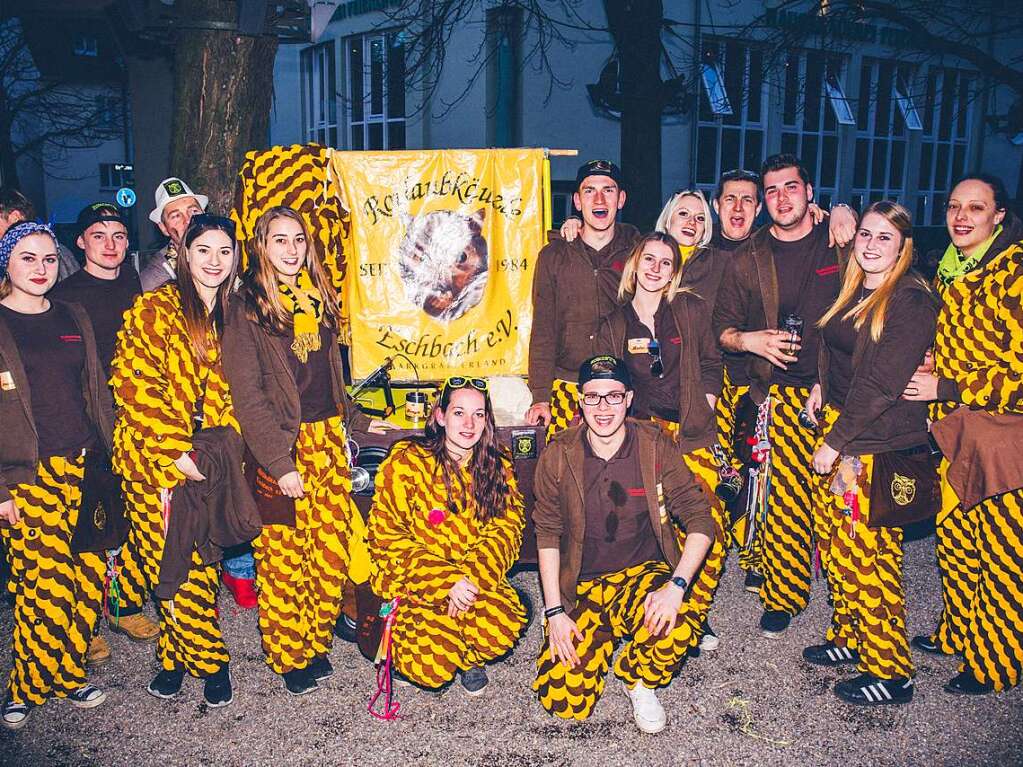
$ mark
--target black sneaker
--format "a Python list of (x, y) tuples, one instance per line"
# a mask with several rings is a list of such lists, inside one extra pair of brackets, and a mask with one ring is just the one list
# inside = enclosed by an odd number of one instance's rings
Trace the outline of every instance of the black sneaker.
[(766, 610), (763, 614), (760, 620), (760, 631), (763, 636), (770, 638), (775, 638), (786, 632), (791, 620), (791, 616), (783, 610)]
[(184, 676), (184, 670), (162, 670), (153, 679), (147, 688), (147, 692), (155, 697), (162, 699), (170, 699), (175, 697), (180, 691)]
[(837, 682), (834, 687), (835, 694), (843, 701), (855, 705), (867, 706), (876, 705), (901, 704), (909, 703), (913, 697), (914, 689), (912, 679), (907, 677), (884, 680), (870, 674), (863, 674), (854, 678)]
[(744, 583), (744, 587), (746, 591), (755, 594), (759, 594), (761, 587), (765, 581), (764, 576), (757, 572), (752, 570), (746, 572)]
[(70, 704), (75, 707), (84, 709), (91, 708), (101, 705), (106, 699), (106, 693), (94, 685), (87, 684), (79, 688), (68, 694), (67, 699)]
[(350, 618), (342, 613), (335, 623), (334, 632), (335, 636), (349, 643), (357, 643), (357, 632), (358, 628), (356, 623)]
[(31, 714), (32, 709), (32, 705), (27, 703), (7, 700), (0, 709), (0, 722), (6, 728), (12, 730), (20, 729), (26, 725)]
[(315, 657), (308, 665), (306, 669), (310, 674), (314, 680), (319, 681), (329, 678), (334, 675), (334, 670), (327, 656)]
[(288, 693), (295, 695), (302, 695), (314, 692), (318, 689), (318, 685), (315, 679), (306, 667), (286, 672), (282, 675)]
[(944, 685), (944, 690), (949, 693), (960, 695), (983, 695), (993, 692), (994, 688), (993, 683), (982, 683), (968, 670), (958, 674)]
[(205, 678), (204, 689), (204, 696), (206, 703), (209, 707), (221, 707), (229, 705), (233, 700), (232, 684), (228, 664), (225, 664), (215, 673)]
[(489, 683), (487, 673), (483, 667), (476, 667), (460, 673), (460, 682), (462, 686), (470, 696), (477, 696), (482, 695)]
[(929, 654), (941, 656), (951, 655), (951, 653), (947, 653), (942, 650), (932, 636), (928, 635), (918, 635), (913, 637), (910, 643), (912, 647)]
[(858, 652), (845, 647), (839, 646), (830, 641), (823, 644), (806, 647), (802, 652), (802, 656), (806, 661), (815, 665), (826, 666), (835, 666), (858, 663), (859, 659)]

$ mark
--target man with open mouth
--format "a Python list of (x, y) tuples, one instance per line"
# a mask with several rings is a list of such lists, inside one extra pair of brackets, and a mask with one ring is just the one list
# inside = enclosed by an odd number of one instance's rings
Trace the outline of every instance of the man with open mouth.
[(573, 196), (574, 205), (582, 212), (583, 222), (579, 237), (570, 242), (557, 235), (540, 251), (533, 284), (533, 321), (530, 339), (528, 373), (533, 402), (525, 417), (530, 425), (545, 424), (548, 428), (548, 436), (568, 426), (575, 416), (578, 391), (576, 376), (581, 362), (596, 353), (595, 338), (599, 321), (617, 305), (616, 295), (623, 265), (640, 233), (631, 225), (619, 223), (617, 217), (626, 200), (621, 170), (609, 160), (593, 160), (580, 167), (577, 173), (577, 190)]

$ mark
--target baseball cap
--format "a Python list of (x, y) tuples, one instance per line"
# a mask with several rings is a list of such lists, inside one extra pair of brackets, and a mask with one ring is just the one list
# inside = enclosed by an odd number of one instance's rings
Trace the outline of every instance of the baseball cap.
[(614, 380), (620, 382), (628, 389), (632, 388), (631, 377), (625, 363), (621, 360), (611, 355), (597, 355), (584, 361), (579, 369), (578, 380), (580, 388), (591, 380)]
[(623, 184), (623, 178), (620, 168), (615, 164), (609, 160), (591, 160), (580, 167), (577, 172), (576, 183), (577, 188), (587, 177), (595, 175), (608, 177), (615, 181), (621, 187)]
[(156, 224), (160, 224), (163, 210), (167, 205), (175, 200), (186, 197), (195, 198), (201, 208), (205, 211), (209, 199), (206, 195), (196, 194), (191, 189), (184, 181), (176, 177), (170, 177), (160, 182), (155, 193), (155, 208), (149, 215), (149, 219)]
[(119, 223), (127, 228), (127, 225), (118, 208), (114, 204), (103, 202), (97, 202), (87, 206), (80, 211), (76, 221), (76, 231), (79, 236), (95, 223), (102, 222), (108, 222)]

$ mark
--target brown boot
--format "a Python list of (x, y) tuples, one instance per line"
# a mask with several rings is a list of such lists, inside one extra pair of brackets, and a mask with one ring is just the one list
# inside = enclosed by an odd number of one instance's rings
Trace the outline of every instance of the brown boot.
[(159, 625), (140, 612), (133, 615), (108, 618), (108, 623), (111, 629), (126, 636), (134, 642), (147, 642), (156, 641), (160, 632)]
[(87, 667), (94, 668), (102, 665), (108, 662), (111, 658), (111, 651), (108, 643), (102, 635), (97, 635), (92, 638), (85, 657)]

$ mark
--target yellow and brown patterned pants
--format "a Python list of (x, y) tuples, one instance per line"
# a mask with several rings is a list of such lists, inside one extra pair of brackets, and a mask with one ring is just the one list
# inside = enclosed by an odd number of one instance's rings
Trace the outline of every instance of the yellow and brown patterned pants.
[(665, 583), (672, 573), (669, 565), (660, 561), (647, 562), (598, 578), (578, 582), (578, 604), (570, 614), (584, 638), (575, 646), (580, 662), (573, 670), (553, 661), (546, 635), (537, 664), (537, 676), (533, 685), (542, 706), (549, 712), (561, 718), (583, 720), (591, 714), (603, 691), (616, 646), (626, 639), (614, 662), (614, 673), (630, 688), (639, 682), (650, 688), (668, 685), (686, 655), (697, 644), (724, 561), (725, 550), (720, 541), (715, 541), (680, 610), (679, 618), (672, 632), (663, 636), (652, 636), (643, 626), (643, 603), (647, 595)]
[(511, 585), (505, 580), (494, 590), (480, 592), (469, 610), (454, 618), (447, 616), (447, 600), (438, 605), (404, 602), (399, 605), (392, 631), (395, 666), (406, 678), (423, 687), (436, 688), (452, 680), (458, 671), (480, 666), (506, 654), (518, 640), (525, 625), (525, 609)]
[[(857, 495), (860, 520), (854, 524), (843, 499), (829, 489), (835, 473), (827, 476), (817, 475), (814, 498), (815, 513), (821, 517), (821, 526), (828, 528), (828, 539), (820, 541), (821, 555), (828, 563), (829, 582), (833, 587), (834, 616), (826, 636), (830, 642), (859, 652), (858, 670), (885, 679), (913, 676), (914, 671), (907, 637), (904, 593), (902, 581), (902, 530), (898, 528), (870, 528), (870, 480), (873, 462), (873, 455), (862, 455)], [(829, 426), (837, 418), (830, 417)]]
[(18, 525), (0, 528), (0, 533), (7, 548), (11, 571), (8, 589), (14, 597), (13, 665), (7, 686), (10, 701), (40, 705), (52, 697), (64, 697), (86, 684), (85, 655), (101, 605), (105, 565), (102, 557), (94, 553), (72, 554), (70, 544), (81, 502), (80, 484), (84, 473), (83, 458), (50, 457), (41, 460), (35, 482), (15, 485), (10, 491), (21, 516)]
[(546, 437), (548, 442), (558, 432), (563, 430), (572, 425), (578, 414), (578, 405), (579, 389), (578, 384), (560, 379), (554, 379), (549, 403), (551, 414), (551, 421), (547, 429)]
[(253, 544), (257, 572), (259, 625), (267, 663), (274, 672), (280, 674), (306, 667), (314, 658), (328, 654), (332, 646), (334, 625), (341, 611), (348, 566), (348, 542), (353, 518), (358, 512), (351, 498), (351, 478), (345, 450), (346, 432), (339, 416), (322, 421), (301, 424), (296, 443), (296, 463), (305, 488), (305, 495), (295, 502), (295, 526), (279, 525), (265, 526)]
[[(733, 445), (735, 437), (736, 413), (739, 401), (748, 391), (749, 386), (736, 386), (731, 383), (726, 369), (723, 374), (722, 395), (718, 398), (715, 412), (716, 418), (718, 443), (736, 470), (742, 472), (743, 466), (734, 453)], [(749, 547), (746, 546), (748, 518), (741, 515), (734, 525), (726, 525), (725, 529), (729, 532), (729, 548), (736, 547), (739, 552), (739, 565), (742, 570), (747, 571), (762, 572), (762, 529), (757, 527)]]
[[(769, 395), (774, 402), (769, 439), (771, 446), (771, 479), (767, 515), (762, 525), (763, 554), (762, 571), (765, 581), (760, 590), (760, 597), (765, 610), (781, 610), (793, 616), (803, 610), (808, 602), (812, 572), (813, 535), (815, 531), (815, 517), (811, 514), (812, 458), (815, 438), (814, 433), (798, 424), (798, 414), (802, 410), (809, 392), (807, 388), (771, 386)], [(816, 530), (819, 538), (826, 529)]]
[[(203, 564), (197, 552), (193, 552), (191, 569), (172, 600), (160, 601), (158, 605), (161, 632), (157, 646), (157, 655), (164, 670), (183, 670), (196, 677), (204, 677), (215, 673), (230, 660), (219, 626), (216, 599), (219, 586), (217, 566)], [(131, 525), (128, 543), (138, 554), (148, 591), (154, 591), (158, 583), (165, 542), (162, 490), (142, 483), (125, 481), (123, 485)]]
[(955, 492), (946, 480), (947, 462), (943, 461), (940, 469), (942, 481), (942, 507), (936, 520), (937, 542), (936, 550), (942, 581), (943, 610), (933, 638), (943, 652), (962, 654), (964, 661), (959, 671), (968, 670), (982, 683), (991, 683), (998, 692), (1018, 685), (1023, 677), (1023, 489), (987, 499), (968, 511), (963, 509)]

